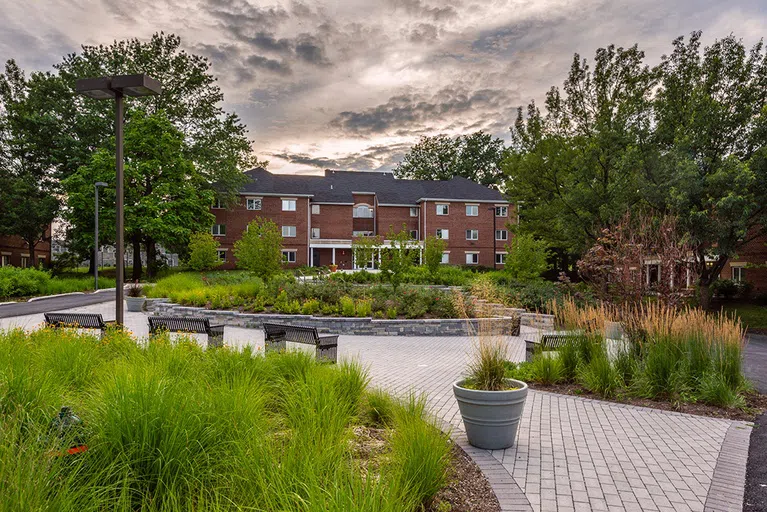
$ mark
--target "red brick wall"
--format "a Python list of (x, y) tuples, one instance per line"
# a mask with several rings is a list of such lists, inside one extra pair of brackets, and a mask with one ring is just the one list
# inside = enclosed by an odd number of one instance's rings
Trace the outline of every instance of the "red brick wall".
[(296, 262), (293, 266), (308, 265), (307, 253), (308, 227), (307, 218), (309, 210), (309, 199), (305, 197), (296, 197), (296, 212), (282, 211), (282, 198), (269, 196), (262, 197), (262, 210), (247, 210), (246, 203), (247, 197), (261, 197), (253, 195), (254, 196), (242, 196), (240, 204), (232, 210), (216, 209), (211, 210), (216, 217), (216, 224), (226, 224), (226, 236), (215, 236), (214, 238), (219, 241), (221, 249), (227, 249), (227, 263), (220, 268), (230, 269), (236, 266), (233, 250), (234, 242), (240, 239), (249, 222), (260, 216), (270, 218), (280, 229), (284, 225), (296, 226), (296, 238), (283, 238), (283, 249), (296, 249)]
[(320, 204), (320, 214), (311, 216), (312, 228), (320, 228), (320, 237), (323, 239), (345, 239), (347, 240), (352, 238), (352, 205), (334, 205)]
[[(27, 244), (21, 238), (14, 236), (9, 236), (5, 237), (0, 237), (0, 255), (10, 256), (10, 265), (15, 266), (21, 266), (21, 261), (22, 257), (29, 257), (29, 252)], [(35, 263), (39, 264), (38, 258), (44, 258), (45, 262), (44, 266), (48, 266), (52, 258), (51, 251), (51, 245), (49, 241), (37, 243), (34, 250), (35, 259)], [(50, 239), (51, 231), (49, 227), (46, 233), (46, 238)], [(32, 265), (31, 261), (29, 264)]]
[(409, 207), (379, 206), (377, 209), (377, 232), (384, 236), (388, 233), (391, 227), (396, 232), (401, 230), (403, 223), (407, 226), (407, 231), (415, 230), (419, 230), (419, 239), (423, 239), (422, 233), (420, 232), (418, 222), (418, 217), (410, 217), (410, 211)]
[[(720, 277), (723, 279), (732, 279), (732, 267), (731, 263), (741, 263), (745, 262), (752, 265), (767, 265), (767, 237), (762, 235), (755, 238), (747, 243), (737, 251), (737, 257), (731, 259), (725, 266)], [(758, 294), (767, 293), (767, 268), (745, 268), (745, 280), (753, 285), (753, 293)]]

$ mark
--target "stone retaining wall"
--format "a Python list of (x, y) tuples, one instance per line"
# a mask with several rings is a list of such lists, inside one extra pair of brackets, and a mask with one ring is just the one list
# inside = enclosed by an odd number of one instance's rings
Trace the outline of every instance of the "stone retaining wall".
[[(147, 301), (147, 309), (156, 315), (188, 317), (202, 317), (209, 318), (211, 323), (250, 328), (261, 328), (264, 322), (272, 322), (312, 327), (316, 327), (320, 333), (357, 335), (396, 336), (467, 336), (476, 332), (480, 319), (399, 319), (393, 320), (365, 318), (321, 317), (302, 315), (244, 313), (235, 311), (211, 310), (174, 304), (162, 299), (156, 299), (151, 302)], [(510, 334), (513, 322), (511, 317), (482, 319), (483, 325), (488, 322), (505, 334)]]

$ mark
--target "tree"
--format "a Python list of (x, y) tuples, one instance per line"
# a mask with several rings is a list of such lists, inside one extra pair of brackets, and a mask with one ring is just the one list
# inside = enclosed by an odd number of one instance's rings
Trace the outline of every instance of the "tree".
[(550, 256), (550, 252), (548, 248), (548, 243), (542, 240), (536, 240), (531, 234), (517, 234), (512, 239), (510, 244), (506, 246), (507, 254), (504, 267), (504, 271), (513, 279), (521, 281), (526, 281), (539, 279), (543, 273), (551, 267), (548, 261)]
[(33, 93), (35, 83), (46, 83), (53, 79), (49, 75), (38, 73), (28, 79), (14, 61), (7, 61), (4, 74), (0, 74), (0, 234), (19, 236), (26, 244), (29, 251), (29, 261), (32, 266), (36, 265), (34, 251), (37, 244), (50, 238), (51, 224), (59, 209), (59, 201), (55, 193), (57, 184), (50, 173), (46, 153), (50, 142), (46, 139), (51, 122), (47, 100)]
[(390, 240), (390, 247), (382, 250), (381, 255), (380, 270), (386, 280), (396, 289), (401, 282), (404, 275), (408, 269), (412, 267), (416, 256), (413, 250), (412, 244), (413, 240), (410, 236), (407, 226), (403, 224), (402, 229), (396, 233), (392, 226), (385, 238)]
[(576, 54), (562, 90), (553, 86), (546, 98), (546, 114), (542, 115), (534, 103), (529, 104), (525, 118), (521, 107), (512, 134), (512, 143), (508, 158), (501, 164), (506, 175), (506, 191), (512, 202), (523, 202), (521, 230), (536, 235), (563, 252), (579, 254), (594, 243), (602, 229), (609, 226), (623, 215), (626, 210), (640, 203), (640, 171), (654, 162), (658, 154), (652, 142), (652, 112), (651, 93), (656, 81), (656, 74), (643, 63), (644, 53), (635, 46), (627, 49), (611, 46), (597, 50), (593, 68)]
[(664, 56), (658, 70), (662, 80), (654, 103), (657, 122), (656, 137), (663, 154), (659, 164), (646, 172), (648, 200), (678, 216), (680, 229), (689, 235), (702, 306), (708, 306), (709, 287), (718, 277), (727, 261), (746, 243), (764, 232), (767, 209), (767, 97), (767, 56), (761, 41), (749, 51), (732, 35), (718, 41), (701, 51), (700, 32), (694, 32), (685, 44), (684, 38), (675, 39), (672, 55)]
[[(247, 179), (242, 171), (250, 167), (265, 164), (254, 157), (245, 127), (236, 115), (222, 110), (223, 95), (210, 68), (210, 63), (206, 58), (182, 51), (180, 37), (159, 32), (146, 41), (135, 39), (116, 41), (109, 45), (83, 46), (80, 52), (69, 54), (55, 67), (57, 74), (35, 74), (30, 93), (46, 106), (45, 130), (38, 130), (40, 142), (37, 147), (45, 149), (41, 158), (56, 179), (65, 180), (90, 163), (94, 150), (113, 146), (110, 140), (114, 130), (113, 103), (92, 100), (74, 93), (77, 78), (139, 73), (147, 73), (163, 82), (163, 95), (137, 99), (125, 97), (126, 118), (130, 119), (137, 108), (151, 116), (162, 113), (174, 127), (183, 134), (182, 156), (193, 164), (204, 179), (199, 187), (212, 191), (227, 204), (236, 201), (238, 191)], [(65, 212), (69, 226), (67, 246), (87, 258), (92, 251), (93, 203), (76, 202), (72, 204), (67, 202)], [(153, 247), (147, 247), (147, 253), (153, 252)]]
[(357, 237), (352, 240), (352, 251), (355, 262), (357, 266), (366, 266), (368, 263), (373, 261), (378, 251), (382, 244), (381, 236), (370, 237), (365, 235), (361, 237)]
[(240, 239), (234, 245), (234, 254), (237, 260), (237, 266), (250, 271), (262, 278), (266, 279), (280, 271), (282, 263), (282, 234), (280, 228), (272, 221), (263, 217), (259, 217), (250, 223)]
[(188, 260), (186, 264), (191, 270), (200, 271), (210, 270), (221, 265), (221, 261), (218, 255), (219, 242), (215, 239), (209, 231), (194, 233), (190, 236), (190, 240), (188, 248), (189, 256)]
[(442, 262), (442, 257), (446, 247), (446, 241), (443, 239), (439, 239), (432, 235), (428, 235), (424, 240), (423, 259), (423, 263), (427, 268), (432, 276), (436, 275)]
[[(214, 219), (210, 209), (215, 193), (207, 187), (207, 178), (199, 172), (193, 162), (184, 157), (184, 135), (176, 129), (162, 112), (148, 114), (134, 109), (125, 128), (125, 238), (132, 244), (134, 261), (132, 279), (137, 280), (141, 277), (141, 245), (146, 246), (150, 277), (154, 272), (155, 250), (158, 243), (167, 248), (180, 252), (187, 246), (190, 234), (210, 229)], [(93, 208), (93, 182), (104, 181), (111, 185), (102, 192), (103, 201), (100, 231), (104, 231), (105, 239), (115, 239), (114, 191), (114, 139), (107, 146), (95, 152), (88, 163), (63, 182), (68, 195), (68, 204), (82, 213)]]
[(396, 176), (400, 178), (434, 180), (448, 180), (458, 175), (487, 186), (497, 187), (502, 181), (502, 173), (500, 165), (506, 153), (503, 141), (481, 131), (472, 134), (460, 136), (453, 139), (446, 135), (423, 137), (410, 150), (394, 170)]

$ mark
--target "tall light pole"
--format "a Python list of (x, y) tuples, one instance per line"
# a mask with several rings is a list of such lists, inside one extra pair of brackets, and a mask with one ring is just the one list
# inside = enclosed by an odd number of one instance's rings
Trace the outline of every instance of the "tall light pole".
[(94, 99), (115, 99), (116, 174), (116, 267), (117, 272), (116, 281), (116, 311), (115, 320), (118, 325), (122, 325), (124, 318), (124, 185), (123, 135), (124, 96), (140, 97), (161, 94), (162, 90), (162, 85), (159, 81), (144, 74), (78, 79), (75, 87), (77, 92)]
[(95, 281), (94, 288), (97, 292), (99, 288), (98, 281), (99, 257), (100, 252), (99, 241), (99, 187), (106, 187), (109, 185), (104, 182), (97, 182), (94, 184), (95, 196), (95, 229), (94, 238), (95, 242), (94, 257), (94, 277)]

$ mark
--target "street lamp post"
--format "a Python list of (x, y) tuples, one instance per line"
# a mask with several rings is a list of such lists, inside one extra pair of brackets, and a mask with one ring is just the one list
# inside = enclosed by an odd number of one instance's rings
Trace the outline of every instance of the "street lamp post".
[(105, 187), (109, 184), (102, 182), (97, 182), (94, 184), (95, 196), (95, 229), (94, 238), (95, 242), (94, 259), (94, 277), (95, 281), (94, 288), (97, 292), (98, 286), (99, 252), (100, 254), (99, 245), (99, 187)]
[(115, 99), (116, 172), (116, 268), (117, 272), (116, 281), (116, 311), (115, 320), (118, 325), (122, 325), (124, 320), (124, 209), (124, 185), (123, 136), (124, 96), (140, 97), (160, 94), (162, 90), (162, 85), (159, 81), (144, 74), (78, 79), (75, 87), (77, 92), (93, 99)]

